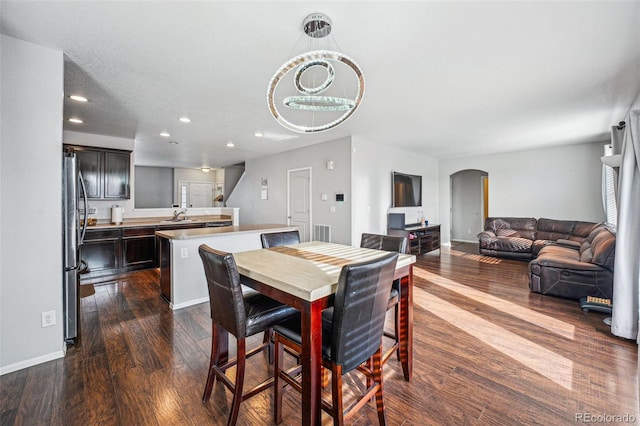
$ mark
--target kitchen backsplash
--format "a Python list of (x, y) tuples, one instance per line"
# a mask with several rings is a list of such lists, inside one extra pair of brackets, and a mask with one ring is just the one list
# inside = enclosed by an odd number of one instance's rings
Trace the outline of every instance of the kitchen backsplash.
[[(89, 200), (88, 204), (89, 208), (89, 217), (97, 218), (99, 220), (111, 220), (111, 210), (113, 206), (117, 205), (123, 209), (123, 220), (135, 218), (158, 217), (168, 217), (173, 216), (173, 212), (180, 209), (172, 208), (160, 208), (138, 209), (133, 209), (133, 200), (127, 200), (107, 201), (97, 200), (93, 201)], [(187, 208), (187, 217), (206, 215), (230, 215), (236, 225), (237, 224), (239, 213), (239, 208), (219, 207), (208, 207), (204, 208)], [(91, 212), (95, 209), (95, 213)]]

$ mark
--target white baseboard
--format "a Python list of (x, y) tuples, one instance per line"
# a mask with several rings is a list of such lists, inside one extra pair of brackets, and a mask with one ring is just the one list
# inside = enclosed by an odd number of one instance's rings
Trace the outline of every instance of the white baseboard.
[(196, 299), (185, 302), (179, 303), (180, 304), (175, 304), (171, 303), (169, 307), (173, 310), (176, 310), (202, 303), (210, 301), (208, 297), (203, 297), (205, 298)]
[(452, 241), (456, 242), (473, 243), (478, 243), (478, 241), (477, 239), (473, 240), (466, 240), (460, 239), (456, 239)]
[(58, 351), (40, 356), (12, 364), (6, 366), (0, 367), (0, 376), (6, 374), (10, 373), (26, 368), (64, 357), (65, 355), (65, 349)]

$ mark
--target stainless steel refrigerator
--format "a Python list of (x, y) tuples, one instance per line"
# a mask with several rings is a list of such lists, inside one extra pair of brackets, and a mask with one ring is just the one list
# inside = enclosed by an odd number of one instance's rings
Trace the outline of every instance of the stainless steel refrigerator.
[(79, 274), (83, 268), (84, 263), (80, 258), (80, 250), (86, 230), (88, 209), (86, 192), (83, 179), (78, 167), (78, 160), (76, 154), (71, 150), (63, 151), (62, 196), (63, 220), (63, 302), (64, 324), (64, 338), (67, 344), (74, 344), (79, 336)]

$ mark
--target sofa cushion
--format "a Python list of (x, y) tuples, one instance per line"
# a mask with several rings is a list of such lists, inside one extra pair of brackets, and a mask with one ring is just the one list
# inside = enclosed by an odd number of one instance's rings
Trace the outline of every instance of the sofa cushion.
[(602, 229), (606, 229), (606, 225), (604, 223), (600, 223), (595, 225), (588, 234), (585, 240), (591, 243), (593, 240), (598, 234)]
[(498, 236), (498, 229), (503, 236), (518, 237), (533, 240), (535, 239), (535, 232), (537, 220), (534, 218), (523, 218), (501, 217), (490, 217), (486, 219), (484, 229), (493, 232)]
[(532, 240), (524, 238), (516, 237), (497, 237), (493, 239), (489, 243), (484, 245), (484, 248), (491, 250), (500, 251), (504, 251), (521, 253), (525, 252), (527, 253), (531, 252)]
[(517, 237), (517, 231), (510, 229), (496, 229), (495, 234), (499, 237)]
[(591, 262), (593, 258), (593, 254), (590, 246), (584, 250), (580, 253), (580, 261), (583, 262)]
[(541, 240), (549, 240), (554, 241), (560, 239), (568, 239), (571, 235), (576, 223), (575, 221), (558, 220), (542, 218), (537, 221), (536, 239)]
[(571, 233), (571, 235), (568, 239), (575, 241), (581, 241), (589, 236), (590, 232), (598, 226), (604, 225), (600, 224), (591, 222), (583, 222), (577, 221), (579, 222), (575, 222), (575, 225)]
[(614, 234), (606, 228), (602, 228), (594, 238), (591, 244), (591, 249), (593, 256), (591, 262), (611, 270), (613, 270), (614, 264), (614, 257), (616, 238)]
[(604, 270), (601, 266), (588, 262), (582, 262), (580, 259), (580, 254), (577, 250), (567, 247), (563, 247), (554, 245), (550, 245), (543, 248), (536, 259), (532, 260), (529, 269), (537, 273), (538, 268), (545, 267), (573, 270), (595, 271)]

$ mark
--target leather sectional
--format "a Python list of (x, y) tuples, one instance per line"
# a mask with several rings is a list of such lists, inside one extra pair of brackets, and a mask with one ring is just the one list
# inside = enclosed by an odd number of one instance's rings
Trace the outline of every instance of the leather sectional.
[(530, 290), (538, 293), (576, 299), (588, 296), (611, 298), (613, 285), (613, 271), (615, 256), (615, 231), (605, 225), (587, 222), (547, 219), (500, 217), (490, 217), (485, 220), (485, 230), (478, 235), (480, 253), (484, 255), (522, 260), (529, 260)]

